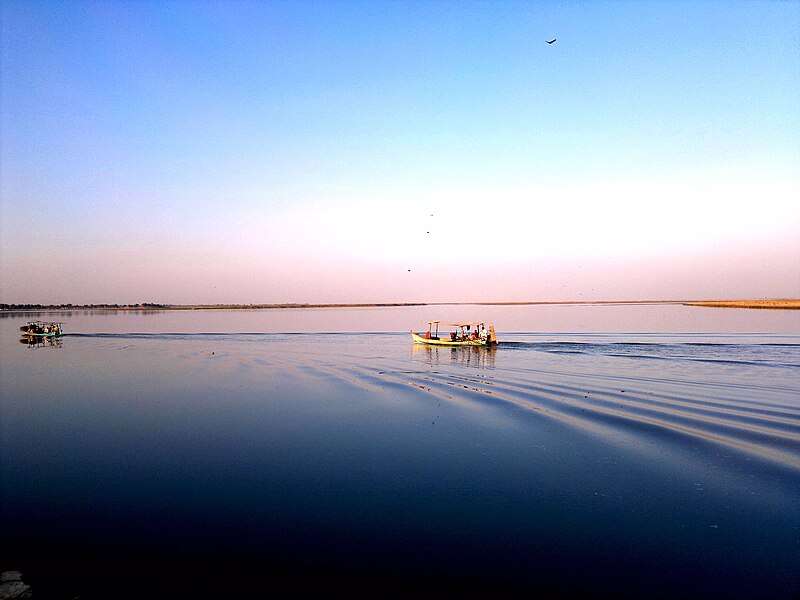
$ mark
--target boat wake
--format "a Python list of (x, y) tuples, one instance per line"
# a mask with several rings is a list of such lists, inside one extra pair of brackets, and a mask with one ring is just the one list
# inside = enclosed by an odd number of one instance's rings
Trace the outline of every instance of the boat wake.
[(320, 381), (327, 386), (345, 385), (401, 404), (419, 393), (468, 413), (496, 412), (518, 425), (528, 419), (545, 419), (573, 431), (646, 452), (680, 454), (702, 460), (702, 453), (724, 454), (731, 463), (742, 466), (754, 461), (800, 473), (800, 345), (791, 338), (765, 339), (755, 336), (711, 341), (689, 337), (684, 341), (627, 339), (622, 333), (593, 339), (560, 339), (556, 336), (515, 336), (496, 347), (435, 347), (408, 343), (407, 334), (366, 334), (362, 333), (284, 334), (251, 332), (247, 333), (70, 333), (63, 337), (110, 342), (111, 348), (129, 349), (131, 343), (181, 343), (181, 359), (198, 361), (204, 369), (224, 368), (228, 371), (269, 377), (272, 371), (304, 381)]
[(676, 344), (672, 343), (620, 342), (601, 343), (560, 341), (529, 342), (510, 341), (502, 343), (503, 347), (521, 351), (537, 351), (558, 354), (575, 354), (600, 355), (641, 359), (690, 360), (727, 364), (742, 364), (800, 368), (800, 345), (783, 343), (738, 344), (692, 342)]

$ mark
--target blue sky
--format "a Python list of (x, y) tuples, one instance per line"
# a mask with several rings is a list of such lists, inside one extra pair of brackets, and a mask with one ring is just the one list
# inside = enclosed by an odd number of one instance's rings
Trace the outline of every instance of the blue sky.
[[(800, 296), (800, 5), (796, 2), (125, 2), (7, 2), (2, 3), (0, 138), (0, 302), (333, 302), (616, 299)], [(41, 226), (32, 240), (30, 219), (46, 219), (58, 227)]]

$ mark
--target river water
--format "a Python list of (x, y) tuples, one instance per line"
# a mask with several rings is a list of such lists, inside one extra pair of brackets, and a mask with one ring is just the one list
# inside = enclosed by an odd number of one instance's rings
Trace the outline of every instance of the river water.
[[(0, 569), (20, 569), (39, 597), (109, 598), (137, 590), (145, 596), (228, 593), (249, 588), (365, 592), (477, 591), (603, 597), (797, 598), (800, 591), (800, 312), (665, 306), (475, 306), (4, 314), (0, 320), (0, 482), (2, 495)], [(495, 349), (415, 347), (408, 332), (432, 318), (494, 322), (501, 343)], [(66, 335), (50, 344), (21, 343), (17, 328), (28, 319), (62, 320)]]

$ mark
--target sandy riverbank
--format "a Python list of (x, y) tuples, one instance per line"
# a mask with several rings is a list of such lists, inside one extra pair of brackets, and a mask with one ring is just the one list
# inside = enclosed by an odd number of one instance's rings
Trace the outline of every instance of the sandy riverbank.
[(773, 299), (769, 300), (725, 300), (703, 301), (684, 302), (683, 304), (691, 306), (730, 308), (772, 309), (800, 309), (800, 299)]

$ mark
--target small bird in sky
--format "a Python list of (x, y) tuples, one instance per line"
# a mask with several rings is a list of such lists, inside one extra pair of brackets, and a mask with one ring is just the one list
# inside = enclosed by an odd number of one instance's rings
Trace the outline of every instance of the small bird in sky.
[(552, 44), (557, 41), (556, 40), (556, 39), (553, 39), (545, 42), (548, 44)]

